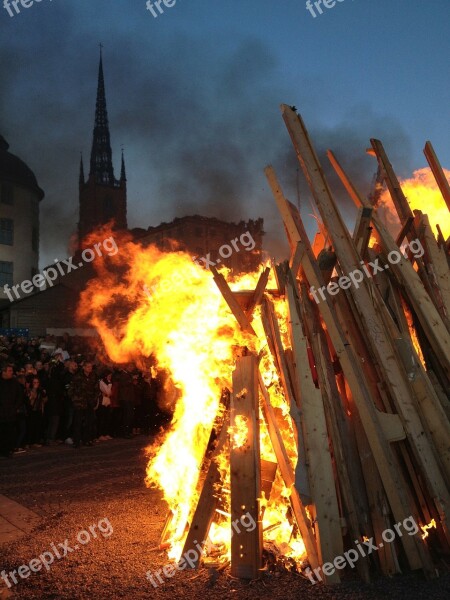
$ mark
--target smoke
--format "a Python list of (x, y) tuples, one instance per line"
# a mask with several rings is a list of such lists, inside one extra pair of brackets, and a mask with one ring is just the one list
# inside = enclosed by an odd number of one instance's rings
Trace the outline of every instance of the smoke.
[[(120, 147), (124, 145), (128, 184), (128, 226), (148, 227), (189, 214), (200, 214), (233, 221), (263, 216), (267, 233), (267, 247), (272, 254), (283, 255), (286, 250), (284, 231), (262, 171), (265, 165), (272, 162), (291, 201), (299, 203), (312, 232), (310, 194), (298, 170), (299, 166), (279, 111), (280, 101), (298, 105), (321, 157), (326, 148), (331, 147), (363, 192), (367, 193), (377, 162), (364, 154), (371, 136), (382, 139), (396, 169), (408, 167), (409, 140), (398, 124), (368, 106), (350, 107), (348, 116), (333, 128), (319, 125), (325, 115), (314, 112), (319, 104), (320, 89), (293, 90), (288, 86), (279, 61), (266, 42), (253, 37), (217, 38), (212, 44), (211, 35), (179, 33), (174, 37), (164, 36), (160, 27), (152, 37), (138, 32), (133, 36), (119, 18), (105, 26), (108, 42), (103, 50), (106, 90), (115, 174), (119, 175)], [(11, 145), (10, 150), (30, 165), (46, 195), (41, 204), (41, 266), (67, 255), (71, 235), (76, 231), (78, 214), (78, 166), (82, 150), (87, 175), (94, 117), (100, 29), (82, 16), (73, 3), (59, 3), (57, 11), (42, 4), (35, 7), (32, 19), (20, 14), (20, 35), (6, 35), (0, 43), (0, 75), (2, 82), (0, 130)], [(347, 217), (351, 215), (351, 205), (331, 174), (330, 180)], [(97, 5), (88, 4), (94, 20)], [(328, 175), (330, 170), (324, 158), (323, 165)]]

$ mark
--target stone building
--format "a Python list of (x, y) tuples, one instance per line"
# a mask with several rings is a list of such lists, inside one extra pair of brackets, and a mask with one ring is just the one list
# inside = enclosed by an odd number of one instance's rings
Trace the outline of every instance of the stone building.
[[(154, 244), (161, 250), (167, 251), (174, 250), (185, 250), (195, 258), (208, 257), (208, 260), (220, 266), (224, 265), (230, 268), (234, 273), (251, 271), (257, 269), (262, 259), (263, 219), (244, 221), (238, 223), (226, 222), (218, 219), (195, 215), (175, 219), (169, 223), (162, 223), (155, 227), (150, 227), (146, 230), (140, 229), (132, 229), (135, 239), (144, 245)], [(205, 261), (198, 260), (200, 264), (205, 264)]]
[(38, 272), (39, 254), (39, 204), (45, 194), (38, 185), (35, 175), (31, 170), (20, 158), (9, 152), (9, 145), (4, 138), (0, 135), (0, 300), (7, 299), (4, 289), (5, 285), (12, 286), (32, 278)]

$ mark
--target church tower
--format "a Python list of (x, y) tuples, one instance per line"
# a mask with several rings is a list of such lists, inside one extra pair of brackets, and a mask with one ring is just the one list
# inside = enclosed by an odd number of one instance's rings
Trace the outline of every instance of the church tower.
[(81, 157), (79, 180), (79, 213), (78, 234), (79, 244), (81, 248), (84, 237), (99, 226), (112, 221), (114, 229), (127, 229), (127, 218), (126, 179), (124, 158), (122, 153), (121, 175), (119, 180), (115, 179), (113, 166), (107, 110), (102, 59), (102, 54), (100, 49), (100, 55), (94, 129), (90, 161), (89, 177), (85, 181), (83, 161)]

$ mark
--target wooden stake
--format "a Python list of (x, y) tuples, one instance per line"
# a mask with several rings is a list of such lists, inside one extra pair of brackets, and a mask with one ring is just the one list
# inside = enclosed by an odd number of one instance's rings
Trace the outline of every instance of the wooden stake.
[[(231, 574), (236, 577), (247, 579), (255, 579), (259, 577), (262, 561), (262, 531), (259, 502), (261, 495), (261, 476), (259, 434), (258, 369), (256, 357), (251, 354), (237, 359), (236, 369), (233, 373), (233, 392), (231, 398), (230, 468), (231, 480), (231, 514), (232, 530), (231, 553)], [(254, 525), (253, 529), (244, 527), (243, 523), (253, 521)]]
[(432, 145), (430, 141), (427, 141), (425, 145), (424, 152), (426, 158), (435, 178), (439, 188), (446, 203), (449, 211), (450, 211), (450, 186)]

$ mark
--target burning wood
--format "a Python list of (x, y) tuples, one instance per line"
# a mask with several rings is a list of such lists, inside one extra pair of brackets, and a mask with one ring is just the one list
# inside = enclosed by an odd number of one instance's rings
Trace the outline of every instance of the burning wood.
[[(170, 545), (169, 556), (175, 560), (201, 546), (193, 567), (209, 557), (223, 568), (231, 558), (231, 574), (254, 579), (262, 567), (263, 550), (300, 570), (309, 564), (327, 584), (340, 581), (339, 567), (332, 565), (359, 541), (368, 540), (377, 551), (369, 561), (354, 561), (361, 577), (368, 581), (374, 564), (385, 574), (399, 573), (401, 564), (435, 575), (429, 547), (449, 555), (450, 406), (447, 396), (450, 375), (449, 270), (443, 235), (448, 235), (448, 213), (441, 212), (437, 242), (430, 223), (411, 194), (417, 185), (398, 181), (381, 142), (371, 141), (390, 195), (383, 205), (395, 206), (396, 230), (394, 238), (380, 216), (379, 207), (362, 198), (332, 153), (327, 154), (359, 211), (353, 237), (341, 216), (301, 117), (284, 104), (281, 111), (322, 220), (312, 248), (298, 210), (285, 198), (272, 167), (265, 171), (285, 227), (291, 251), (290, 262), (229, 280), (212, 266), (211, 273), (193, 264), (190, 256), (181, 252), (166, 254), (128, 242), (127, 252), (114, 258), (124, 280), (103, 269), (102, 278), (87, 288), (83, 300), (84, 312), (98, 329), (112, 360), (123, 362), (153, 355), (160, 369), (166, 369), (179, 393), (171, 428), (151, 452), (146, 481), (161, 488), (170, 511), (161, 543)], [(130, 312), (113, 333), (103, 304), (112, 298), (127, 300)], [(395, 545), (385, 534), (409, 520), (422, 524), (423, 535), (399, 535)], [(426, 152), (440, 189), (446, 194), (443, 171), (429, 145)], [(422, 245), (422, 255), (403, 255), (399, 246), (405, 238)], [(219, 402), (223, 388), (232, 389), (230, 410)], [(139, 292), (144, 284), (153, 285), (151, 302)], [(429, 192), (431, 174), (416, 176)], [(214, 451), (208, 450), (212, 428), (218, 433)], [(319, 303), (311, 290), (328, 290)], [(362, 274), (355, 285), (349, 275), (357, 269)], [(173, 286), (159, 285), (162, 278), (171, 278)], [(182, 271), (183, 278), (171, 276)]]

